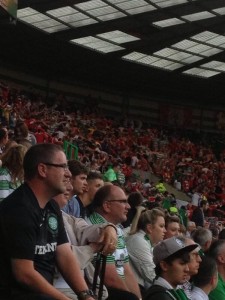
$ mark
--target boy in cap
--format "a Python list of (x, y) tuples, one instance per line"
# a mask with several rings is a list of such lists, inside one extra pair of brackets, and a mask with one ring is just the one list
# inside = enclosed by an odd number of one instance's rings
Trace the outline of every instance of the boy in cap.
[(153, 252), (153, 260), (155, 264), (155, 268), (156, 278), (153, 285), (149, 289), (145, 295), (144, 300), (182, 300), (186, 300), (187, 298), (183, 290), (175, 288), (179, 285), (183, 284), (187, 279), (188, 274), (189, 270), (188, 263), (190, 259), (189, 253), (193, 250), (199, 246), (197, 244), (187, 245), (185, 243), (185, 239), (182, 237), (172, 237), (162, 241), (155, 246)]

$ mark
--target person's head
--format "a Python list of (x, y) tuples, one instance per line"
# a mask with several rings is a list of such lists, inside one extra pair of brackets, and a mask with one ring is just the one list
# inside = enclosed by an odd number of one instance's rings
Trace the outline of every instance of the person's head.
[(138, 207), (136, 206), (140, 206), (141, 205), (143, 201), (143, 197), (141, 193), (139, 192), (131, 192), (128, 197), (128, 199), (127, 199), (129, 204), (132, 209)]
[[(190, 260), (188, 264), (189, 270), (189, 275), (190, 277), (198, 273), (199, 266), (202, 260), (202, 259), (199, 253), (200, 249), (200, 247), (198, 247), (196, 248), (190, 252)], [(196, 244), (193, 240), (189, 238), (185, 238), (185, 244), (188, 245), (194, 245)]]
[(213, 242), (208, 251), (207, 254), (208, 255), (214, 259), (217, 263), (218, 269), (222, 266), (224, 270), (225, 266), (225, 240), (218, 240), (214, 242)]
[(196, 229), (196, 225), (195, 222), (192, 221), (188, 221), (187, 226), (187, 231), (191, 233), (192, 231)]
[(148, 235), (152, 243), (155, 244), (162, 240), (163, 240), (166, 231), (165, 228), (165, 218), (164, 212), (156, 208), (153, 209), (144, 211), (140, 216), (137, 226), (137, 230), (141, 230), (145, 231)]
[(190, 260), (189, 253), (199, 246), (197, 244), (189, 245), (185, 245), (185, 239), (182, 237), (175, 237), (175, 236), (164, 240), (160, 242), (154, 247), (153, 252), (153, 260), (155, 264), (155, 270), (156, 276), (160, 276), (166, 280), (175, 289), (179, 284), (183, 284), (186, 280), (188, 275), (189, 269), (188, 264)]
[(118, 224), (124, 222), (127, 218), (127, 214), (130, 207), (127, 201), (127, 197), (124, 192), (120, 187), (113, 185), (105, 185), (99, 189), (96, 193), (92, 203), (92, 209), (97, 212), (104, 217), (107, 221), (112, 223), (114, 224)]
[(28, 135), (28, 129), (27, 125), (23, 122), (22, 121), (18, 121), (15, 126), (14, 131), (15, 138), (26, 138)]
[(85, 187), (83, 194), (84, 196), (86, 193), (86, 200), (85, 204), (86, 206), (90, 204), (91, 204), (98, 189), (104, 186), (104, 182), (102, 176), (99, 172), (95, 172), (91, 171), (93, 172), (89, 172), (87, 176), (87, 184)]
[(212, 232), (208, 229), (200, 227), (195, 230), (191, 232), (191, 236), (194, 241), (198, 244), (199, 244), (203, 251), (206, 252), (209, 248), (212, 242)]
[(166, 233), (164, 238), (166, 239), (171, 237), (174, 236), (179, 236), (180, 234), (180, 221), (179, 217), (174, 215), (169, 215), (169, 214), (165, 217), (165, 221)]
[(209, 205), (208, 201), (205, 200), (201, 200), (200, 203), (200, 208), (204, 209), (202, 210), (205, 211), (208, 209)]
[(1, 128), (0, 131), (0, 144), (1, 146), (5, 146), (7, 143), (9, 139), (8, 136), (8, 132), (6, 128)]
[(60, 208), (63, 208), (67, 203), (70, 198), (70, 193), (73, 189), (72, 185), (70, 180), (69, 179), (66, 183), (66, 188), (65, 192), (57, 195), (58, 196), (53, 197), (53, 198), (58, 204)]
[(71, 174), (68, 168), (66, 156), (61, 146), (54, 144), (49, 144), (37, 144), (33, 146), (26, 152), (23, 163), (24, 171), (24, 175), (25, 181), (30, 184), (38, 186), (39, 185), (45, 186), (45, 188), (52, 197), (60, 193), (64, 193), (66, 189), (66, 183), (71, 176)]
[(214, 289), (217, 285), (218, 279), (218, 274), (216, 260), (208, 256), (204, 256), (200, 265), (198, 272), (192, 278), (194, 285), (194, 286), (204, 289), (205, 293), (207, 290), (207, 294)]
[(27, 150), (27, 148), (22, 145), (18, 145), (20, 144), (10, 147), (2, 156), (2, 167), (6, 168), (8, 169), (12, 179), (12, 182), (16, 182), (18, 180), (22, 182), (23, 182), (24, 178), (23, 162), (25, 154)]
[(88, 170), (86, 166), (77, 160), (69, 160), (68, 163), (69, 169), (72, 175), (71, 181), (73, 188), (73, 194), (80, 195), (82, 195), (85, 190), (87, 186), (87, 180)]

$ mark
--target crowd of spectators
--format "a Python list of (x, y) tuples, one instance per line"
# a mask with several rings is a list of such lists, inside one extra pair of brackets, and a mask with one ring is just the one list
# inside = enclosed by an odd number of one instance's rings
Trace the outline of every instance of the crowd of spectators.
[[(172, 299), (213, 300), (219, 295), (222, 300), (225, 296), (224, 256), (219, 252), (224, 246), (224, 240), (223, 198), (225, 193), (224, 162), (225, 149), (218, 153), (214, 152), (212, 144), (207, 146), (203, 140), (196, 141), (190, 139), (193, 134), (183, 136), (179, 133), (133, 121), (103, 116), (97, 106), (84, 108), (71, 108), (64, 97), (56, 97), (55, 102), (50, 105), (39, 95), (11, 88), (1, 82), (0, 144), (1, 148), (0, 190), (2, 229), (11, 217), (10, 208), (18, 193), (24, 206), (22, 194), (29, 198), (29, 188), (33, 191), (40, 205), (38, 213), (43, 216), (43, 222), (39, 226), (43, 235), (48, 224), (53, 232), (54, 224), (46, 223), (44, 214), (50, 213), (50, 198), (54, 198), (62, 210), (62, 216), (57, 213), (57, 220), (60, 224), (61, 244), (57, 250), (56, 232), (52, 235), (56, 248), (51, 250), (53, 256), (60, 254), (59, 287), (55, 285), (57, 291), (47, 287), (49, 298), (38, 297), (34, 299), (77, 299), (76, 292), (79, 299), (93, 299), (93, 295), (79, 289), (79, 285), (74, 280), (64, 281), (64, 276), (68, 279), (70, 275), (63, 262), (73, 261), (73, 269), (77, 271), (82, 289), (87, 288), (86, 282), (78, 270), (78, 265), (71, 254), (67, 239), (62, 224), (66, 227), (67, 235), (71, 234), (69, 241), (73, 246), (79, 245), (75, 222), (81, 217), (97, 228), (104, 228), (108, 234), (104, 239), (114, 241), (107, 244), (106, 273), (104, 283), (107, 289), (107, 299), (130, 300), (147, 299)], [(192, 200), (184, 206), (179, 206), (175, 195), (167, 191), (165, 182), (188, 194)], [(66, 157), (62, 148), (66, 142), (77, 147), (79, 153), (71, 152), (71, 158)], [(91, 247), (88, 251), (91, 257), (101, 249), (98, 238), (93, 242), (89, 240)], [(21, 265), (19, 256), (11, 270), (16, 279), (26, 286), (27, 282), (23, 280), (13, 268)], [(215, 216), (209, 208), (209, 203), (218, 207), (221, 211), (221, 216)], [(26, 238), (26, 232), (13, 222), (14, 228)], [(210, 278), (204, 278), (204, 270), (211, 266)], [(159, 177), (158, 183), (151, 182), (151, 173)], [(7, 227), (15, 240), (15, 244), (23, 248), (15, 235)], [(16, 217), (16, 211), (13, 207), (13, 215), (20, 225), (20, 216)], [(48, 168), (54, 167), (59, 171), (47, 173)], [(42, 267), (42, 258), (38, 256), (40, 272)], [(44, 148), (50, 150), (45, 161)], [(33, 161), (38, 161), (33, 171), (32, 166)], [(44, 287), (40, 286), (38, 292), (45, 291)], [(115, 244), (115, 231), (119, 240)], [(28, 268), (33, 272), (33, 265)], [(83, 223), (84, 229), (89, 225)], [(33, 299), (29, 291), (29, 299)], [(63, 254), (63, 248), (68, 257)], [(18, 209), (22, 209), (18, 202)], [(61, 160), (60, 165), (56, 160)], [(52, 213), (55, 209), (53, 204)], [(62, 268), (62, 279), (60, 274)], [(217, 277), (219, 271), (219, 282)]]

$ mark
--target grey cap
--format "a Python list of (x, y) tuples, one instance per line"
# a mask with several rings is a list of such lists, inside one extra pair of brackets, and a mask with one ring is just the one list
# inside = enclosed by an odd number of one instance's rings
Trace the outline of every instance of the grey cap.
[(160, 242), (154, 247), (153, 252), (153, 260), (155, 264), (156, 265), (167, 258), (175, 254), (179, 255), (178, 256), (183, 254), (185, 252), (190, 252), (198, 247), (198, 244), (186, 245), (183, 239), (184, 238), (175, 237), (171, 237)]

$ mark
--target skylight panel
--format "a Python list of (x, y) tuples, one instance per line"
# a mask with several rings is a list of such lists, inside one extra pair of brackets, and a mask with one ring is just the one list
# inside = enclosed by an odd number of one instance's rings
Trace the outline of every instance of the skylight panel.
[(162, 8), (178, 5), (186, 3), (188, 3), (188, 0), (151, 0), (150, 2), (154, 4), (155, 4), (161, 8)]
[(139, 40), (141, 39), (130, 35), (118, 30), (115, 31), (108, 32), (100, 34), (99, 34), (96, 36), (110, 41), (115, 43), (120, 44), (134, 41)]
[(171, 47), (177, 48), (179, 49), (186, 50), (191, 47), (198, 45), (198, 43), (190, 40), (189, 40), (186, 39), (182, 41), (172, 45)]
[(208, 57), (219, 53), (223, 51), (224, 50), (221, 50), (217, 48), (214, 48), (210, 47), (212, 48), (202, 52), (201, 55)]
[(174, 49), (170, 48), (166, 48), (162, 49), (158, 51), (153, 53), (155, 55), (156, 55), (168, 58), (170, 56), (177, 53), (178, 51)]
[(221, 7), (219, 8), (211, 10), (216, 13), (221, 15), (225, 15), (225, 7)]
[(145, 54), (138, 52), (132, 52), (122, 57), (122, 59), (135, 61), (140, 59), (147, 56), (145, 55), (147, 54)]
[(85, 47), (90, 49), (95, 50), (99, 52), (106, 53), (122, 50), (124, 49), (123, 47), (116, 45), (113, 44), (109, 42), (96, 38), (96, 37), (89, 36), (87, 37), (76, 39), (71, 40), (72, 43)]
[(180, 19), (176, 18), (169, 18), (171, 19), (166, 19), (161, 21), (153, 22), (152, 24), (157, 27), (162, 28), (168, 27), (181, 24), (186, 23), (186, 22)]
[(210, 62), (209, 62), (205, 64), (201, 65), (201, 67), (204, 67), (210, 69), (214, 69), (216, 71), (225, 72), (225, 64), (224, 62), (216, 61), (212, 61)]
[(118, 11), (110, 14), (108, 14), (102, 15), (97, 17), (98, 19), (102, 21), (106, 21), (114, 19), (121, 18), (125, 16), (126, 15), (121, 12)]
[(87, 18), (89, 19), (86, 19), (74, 22), (71, 22), (70, 25), (74, 27), (80, 27), (90, 25), (96, 23), (98, 23), (98, 21), (91, 18)]
[(64, 16), (76, 14), (78, 11), (73, 8), (69, 6), (65, 6), (67, 7), (63, 7), (59, 8), (46, 11), (46, 13), (54, 17), (58, 18)]
[(23, 9), (19, 10), (18, 16), (18, 20), (19, 19), (24, 22), (33, 26), (46, 32), (51, 33), (67, 29), (69, 27), (64, 24), (61, 23), (54, 19), (50, 18), (50, 17), (35, 10), (34, 9), (26, 8), (27, 9)]
[(205, 42), (209, 40), (218, 36), (219, 35), (209, 31), (203, 31), (205, 32), (202, 32), (191, 37), (191, 39), (193, 39), (201, 42)]
[(188, 21), (197, 21), (210, 18), (215, 17), (216, 17), (216, 15), (211, 13), (207, 11), (202, 11), (202, 12), (186, 15), (182, 16), (182, 18)]
[(144, 57), (139, 60), (139, 62), (147, 65), (150, 65), (155, 62), (160, 60), (160, 58), (148, 55), (149, 56)]
[(219, 72), (208, 70), (203, 69), (199, 68), (193, 68), (188, 70), (187, 70), (182, 73), (186, 74), (191, 75), (204, 78), (208, 78), (219, 74), (221, 73)]
[(106, 21), (119, 18), (125, 17), (126, 15), (122, 12), (104, 2), (100, 0), (90, 0), (92, 1), (88, 1), (76, 4), (74, 6), (78, 8), (84, 12), (85, 13), (87, 13), (92, 16), (102, 21)]
[(17, 12), (17, 16), (20, 20), (21, 19), (24, 17), (29, 16), (33, 14), (37, 14), (39, 12), (29, 7), (25, 7), (27, 8), (20, 9), (19, 8)]
[[(51, 27), (49, 27), (42, 29), (44, 31), (48, 33), (53, 33), (58, 32), (64, 30), (68, 28), (67, 26), (63, 24), (59, 24), (59, 25)], [(35, 23), (33, 26), (34, 26), (37, 24)]]
[(96, 9), (98, 8), (107, 6), (108, 5), (104, 2), (100, 0), (90, 0), (92, 1), (87, 1), (73, 5), (76, 7), (82, 10), (86, 11)]
[(131, 15), (133, 15), (146, 12), (151, 11), (157, 10), (156, 9), (156, 8), (150, 5), (146, 5), (146, 6), (139, 7), (127, 10), (125, 11)]
[(207, 41), (207, 43), (211, 45), (220, 47), (224, 48), (225, 46), (225, 36), (222, 36), (221, 35), (217, 36), (217, 37)]

